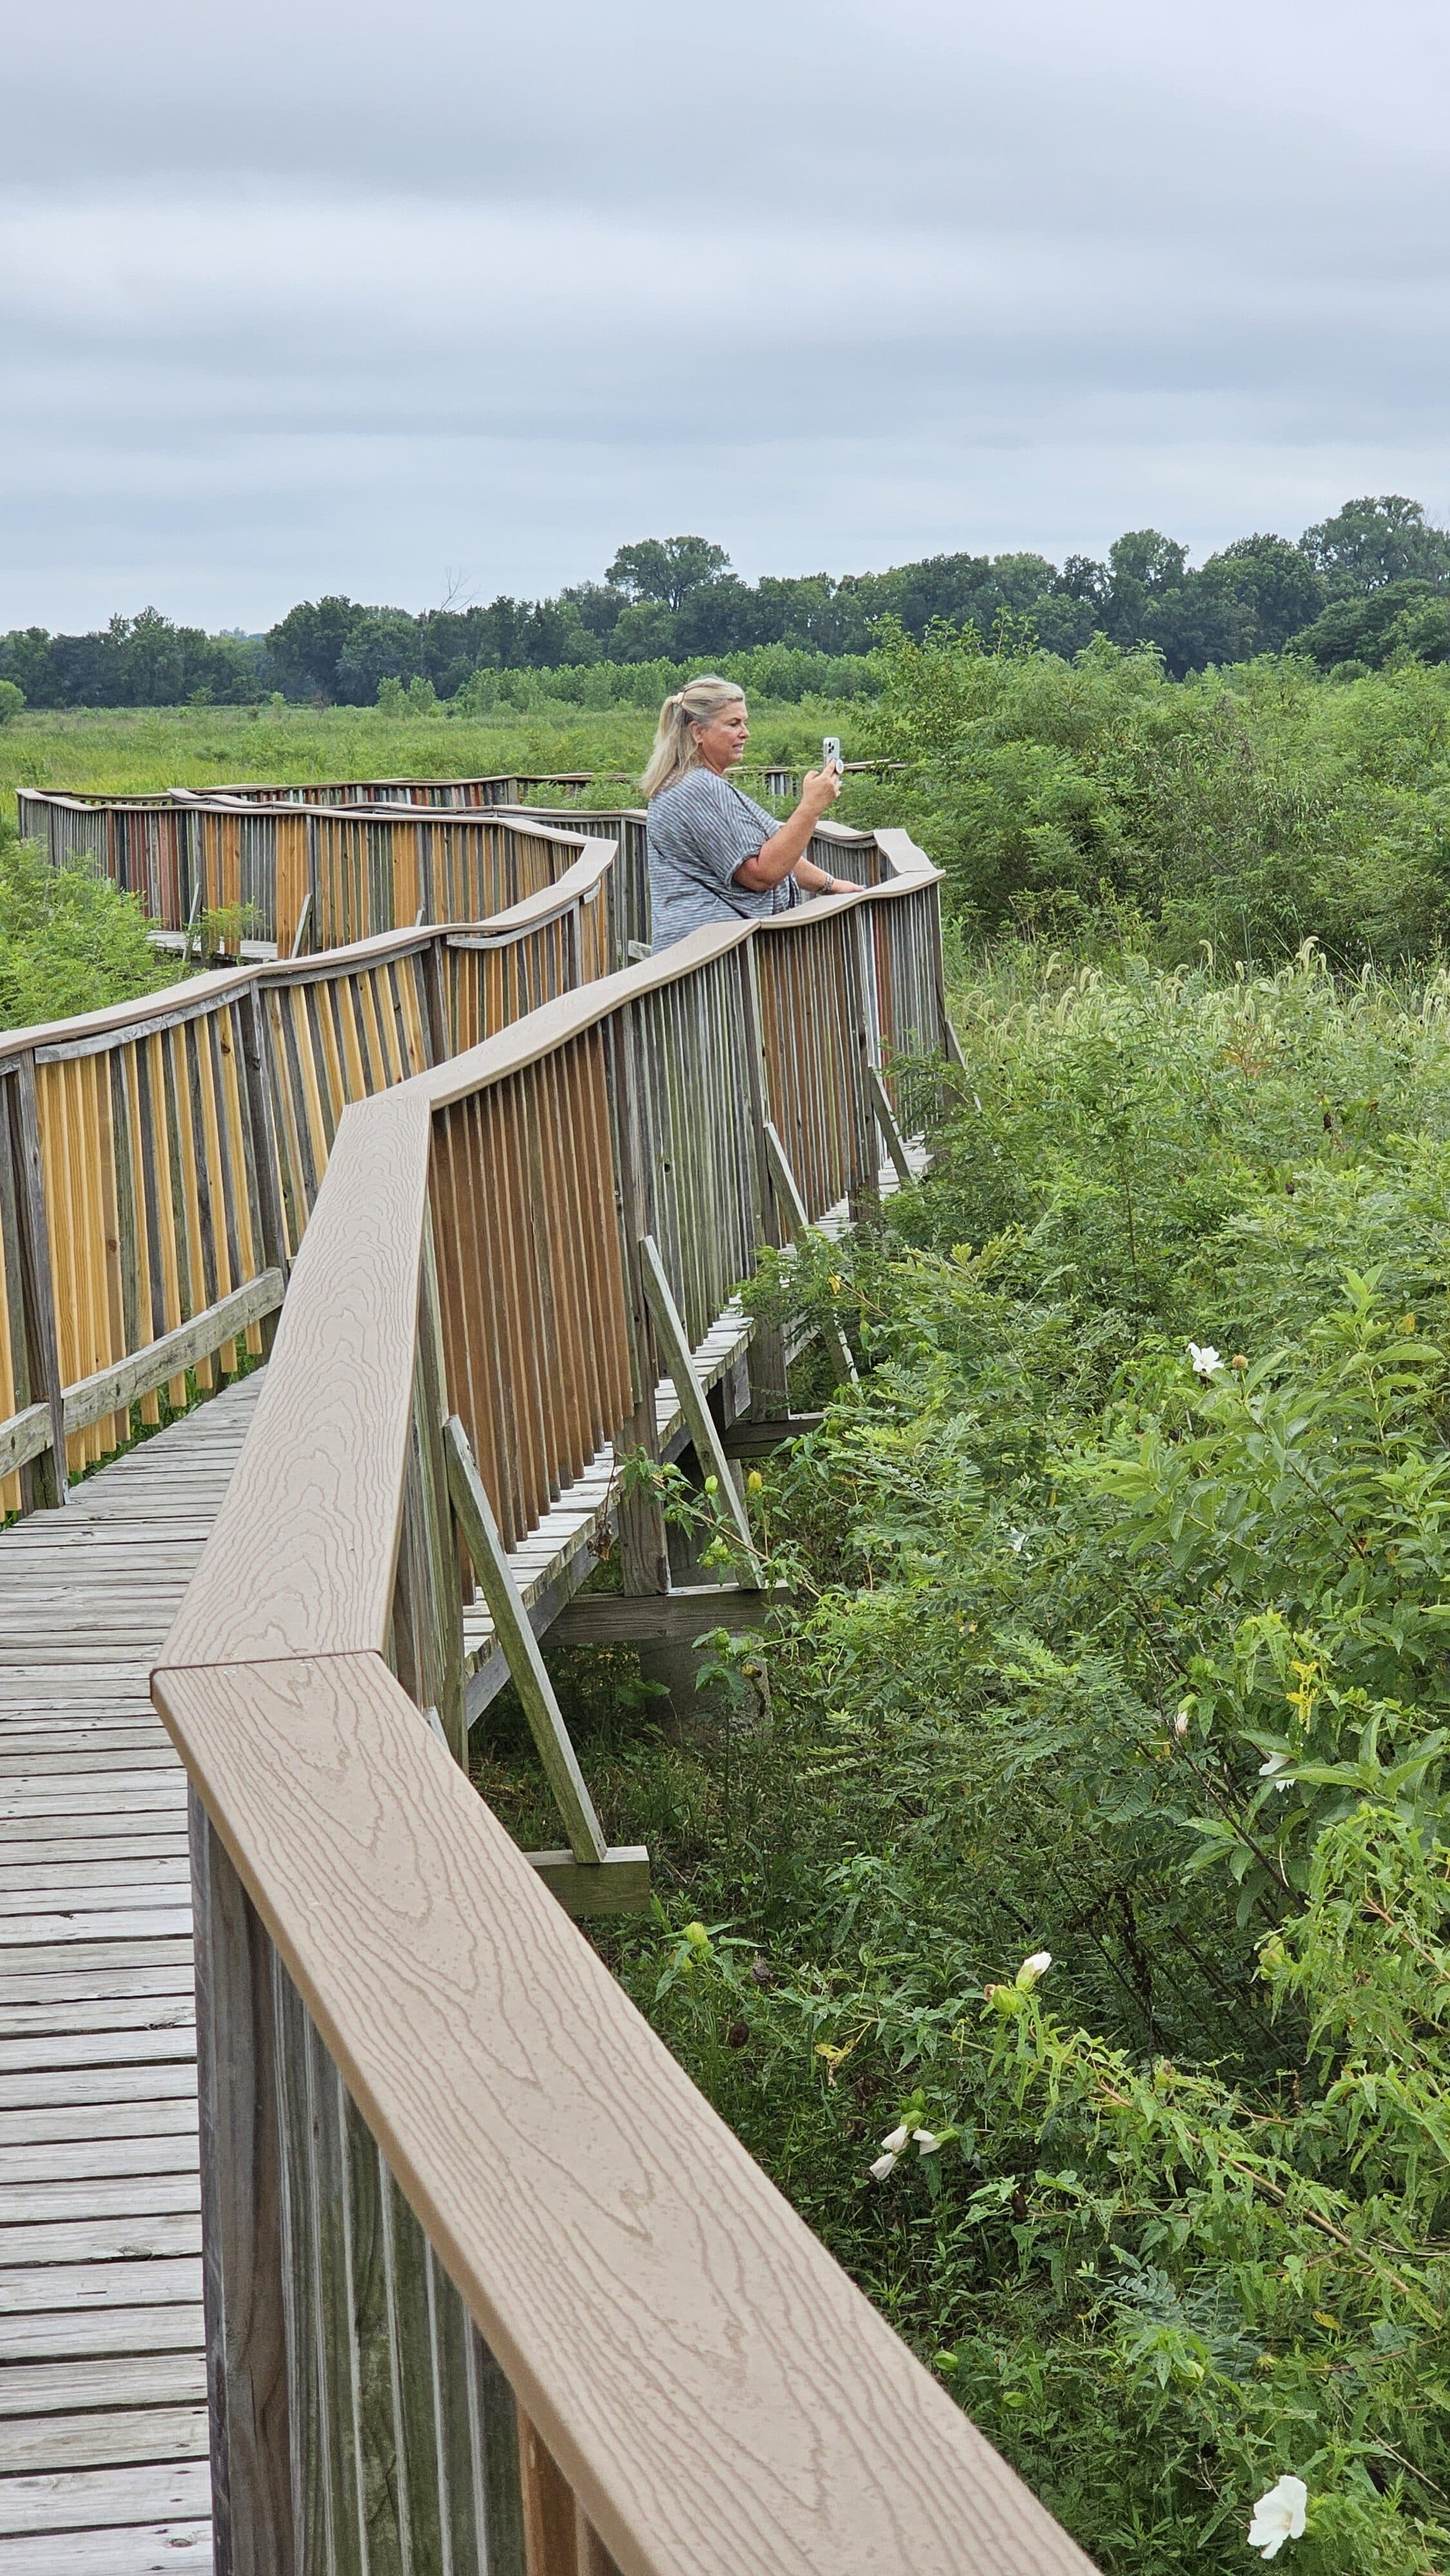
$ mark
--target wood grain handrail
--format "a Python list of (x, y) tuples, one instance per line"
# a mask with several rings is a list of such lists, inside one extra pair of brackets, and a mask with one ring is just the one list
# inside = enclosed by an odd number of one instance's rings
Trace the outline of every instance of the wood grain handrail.
[[(547, 1003), (473, 1049), (343, 1113), (328, 1173), (297, 1260), (253, 1429), (163, 1654), (167, 1665), (383, 1650), (392, 1595), (426, 1199), (427, 1142), (433, 1113), (528, 1069), (632, 1002), (677, 983), (757, 937), (789, 936), (802, 925), (939, 882), (940, 871), (901, 833), (892, 885), (858, 889), (765, 919), (706, 926), (662, 953)], [(305, 1495), (327, 1537), (323, 1562), (309, 1566), (274, 1506), (277, 1494)]]
[[(604, 885), (616, 860), (617, 844), (612, 838), (585, 837), (579, 856), (551, 887), (545, 888), (496, 913), (477, 925), (445, 925), (449, 945), (506, 940), (568, 910), (576, 901), (589, 899)], [(574, 846), (578, 836), (551, 831), (543, 836), (564, 846)]]
[[(60, 1020), (0, 1032), (0, 1059), (41, 1049), (63, 1053), (121, 1033), (137, 1033), (148, 1021), (161, 1022), (204, 1010), (230, 992), (349, 972), (359, 966), (416, 952), (449, 931), (506, 936), (518, 928), (533, 927), (565, 911), (606, 876), (614, 859), (615, 843), (584, 834), (551, 830), (541, 836), (562, 847), (575, 847), (579, 856), (554, 884), (477, 924), (426, 924), (385, 931), (308, 958), (265, 960), (186, 977), (143, 995)], [(498, 821), (497, 814), (479, 818)]]
[(376, 1655), (336, 1654), (156, 1673), (156, 1696), (213, 1824), (395, 2178), (623, 2576), (1090, 2576), (1089, 2563), (855, 2287), (711, 2109), (576, 1931)]
[[(419, 1340), (431, 1266), (430, 1151), (440, 1112), (496, 1088), (671, 988), (706, 991), (721, 962), (753, 943), (796, 942), (801, 914), (702, 930), (663, 954), (548, 1005), (459, 1058), (347, 1110), (297, 1263), (252, 1433), (153, 1680), (153, 1692), (209, 1821), (382, 2157), (621, 2576), (965, 2576), (1087, 2576), (1089, 2563), (861, 2295), (708, 2105), (570, 1924), (387, 1666), (409, 1461), (416, 1453)], [(903, 834), (887, 857), (896, 879), (807, 908), (815, 928), (935, 887), (937, 873)]]
[[(612, 909), (616, 842), (596, 831), (523, 829), (487, 820), (492, 855), (431, 886), (441, 902), (532, 884), (535, 890), (484, 919), (389, 929), (306, 958), (282, 957), (200, 974), (92, 1012), (0, 1034), (0, 1512), (63, 1504), (68, 1473), (99, 1463), (129, 1437), (134, 1403), (154, 1422), (163, 1399), (184, 1404), (191, 1369), (200, 1387), (266, 1349), (289, 1258), (300, 1240), (345, 1102), (395, 1082), (606, 966), (620, 946)], [(256, 1283), (276, 1279), (278, 1292), (256, 1304)], [(457, 850), (456, 817), (435, 815)]]
[[(22, 807), (56, 808), (92, 814), (109, 809), (141, 812), (173, 809), (183, 804), (224, 803), (254, 812), (268, 801), (300, 802), (308, 789), (349, 791), (345, 810), (353, 810), (359, 801), (407, 803), (400, 799), (362, 799), (361, 788), (399, 787), (434, 788), (520, 785), (533, 786), (582, 786), (591, 783), (591, 773), (524, 774), (512, 771), (479, 778), (438, 780), (410, 779), (339, 782), (227, 783), (201, 790), (169, 789), (118, 794), (106, 791), (55, 790), (22, 784), (16, 792)], [(439, 808), (443, 811), (495, 811), (499, 808)]]

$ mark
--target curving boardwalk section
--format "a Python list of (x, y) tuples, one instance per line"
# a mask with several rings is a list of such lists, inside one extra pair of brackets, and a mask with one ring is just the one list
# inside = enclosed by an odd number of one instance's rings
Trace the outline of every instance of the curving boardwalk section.
[(148, 1698), (148, 1673), (201, 1553), (254, 1412), (263, 1373), (256, 1372), (72, 1491), (66, 1511), (41, 1513), (0, 1535), (0, 2576), (210, 2576), (212, 2560), (202, 2308), (193, 1966), (184, 1774)]
[[(767, 922), (722, 924), (614, 973), (638, 851), (521, 817), (243, 806), (193, 806), (226, 861), (275, 824), (268, 882), (329, 942), (386, 915), (378, 936), (0, 1042), (0, 1505), (26, 1517), (0, 1540), (0, 2576), (505, 2576), (1090, 2576), (1086, 2562), (751, 2162), (567, 1917), (639, 1901), (646, 1854), (607, 1846), (534, 1643), (589, 1573), (606, 1517), (619, 1549), (618, 1633), (689, 1635), (699, 1599), (671, 1594), (666, 1527), (646, 1464), (691, 1441), (725, 1506), (736, 1501), (722, 1429), (744, 1410), (767, 1438), (787, 1423), (789, 1332), (735, 1302), (760, 1250), (877, 1214), (884, 1189), (916, 1168), (900, 1123), (950, 1038), (942, 991), (938, 873), (903, 832), (826, 833), (840, 892)], [(568, 1846), (521, 1854), (466, 1777), (467, 1727), (508, 1673), (521, 1690)], [(270, 1344), (269, 1365), (49, 1508), (75, 1474), (123, 1446), (136, 1414)], [(473, 926), (431, 929), (442, 870), (465, 858)], [(761, 1570), (737, 1505), (741, 1594)]]

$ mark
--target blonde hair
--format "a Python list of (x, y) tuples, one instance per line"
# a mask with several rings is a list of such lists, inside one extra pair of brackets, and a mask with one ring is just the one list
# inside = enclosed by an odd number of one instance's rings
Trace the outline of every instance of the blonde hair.
[(691, 729), (694, 725), (707, 726), (725, 706), (744, 700), (744, 690), (718, 675), (700, 675), (663, 703), (652, 752), (641, 782), (646, 799), (651, 800), (700, 765), (699, 749)]

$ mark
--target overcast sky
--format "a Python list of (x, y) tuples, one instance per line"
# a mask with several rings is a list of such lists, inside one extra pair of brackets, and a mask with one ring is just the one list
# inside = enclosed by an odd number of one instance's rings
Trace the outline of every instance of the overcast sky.
[(1292, 534), (1354, 493), (1399, 489), (1450, 519), (1446, 140), (1450, 12), (1423, 0), (1191, 0), (740, 0), (716, 15), (655, 0), (538, 0), (503, 11), (474, 0), (255, 0), (245, 11), (186, 0), (55, 0), (8, 20), (0, 238), (0, 625), (84, 626), (148, 603), (208, 626), (264, 627), (297, 598), (329, 590), (420, 609), (455, 579), (481, 600), (598, 575), (621, 540), (693, 530), (723, 542), (742, 573), (861, 569), (954, 549), (1101, 552), (1122, 528), (1155, 523), (1202, 553), (1256, 527)]

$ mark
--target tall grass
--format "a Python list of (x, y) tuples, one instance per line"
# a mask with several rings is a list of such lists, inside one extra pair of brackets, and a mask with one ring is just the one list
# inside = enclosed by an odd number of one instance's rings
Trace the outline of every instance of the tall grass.
[[(621, 793), (632, 802), (653, 734), (654, 712), (631, 708), (588, 710), (559, 701), (523, 712), (503, 707), (472, 718), (383, 714), (375, 709), (188, 708), (23, 715), (0, 730), (0, 794), (24, 786), (123, 794), (155, 792), (177, 784), (197, 789), (246, 780), (292, 782), (414, 776), (428, 778), (566, 770), (612, 770), (625, 774)], [(818, 754), (822, 732), (837, 732), (849, 743), (860, 710), (823, 704), (773, 705), (753, 706), (750, 759), (798, 764)]]

